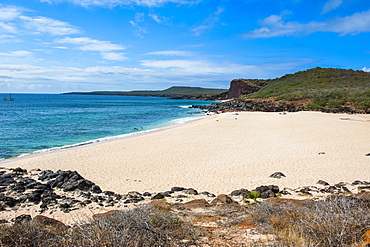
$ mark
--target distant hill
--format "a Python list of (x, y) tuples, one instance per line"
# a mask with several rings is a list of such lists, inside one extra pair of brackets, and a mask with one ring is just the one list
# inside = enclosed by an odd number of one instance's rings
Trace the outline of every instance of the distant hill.
[(197, 87), (190, 87), (174, 86), (164, 90), (152, 91), (126, 91), (128, 92), (122, 91), (105, 91), (83, 92), (74, 92), (64, 93), (67, 94), (92, 95), (112, 95), (133, 96), (154, 96), (158, 97), (181, 98), (201, 98), (206, 97), (206, 98), (224, 93), (228, 91), (227, 89), (213, 89)]
[(245, 100), (250, 99), (254, 100), (263, 99), (267, 99), (275, 101), (290, 102), (298, 102), (303, 103), (309, 110), (324, 110), (322, 109), (336, 110), (345, 107), (350, 107), (367, 111), (370, 107), (370, 73), (358, 70), (357, 71), (351, 70), (327, 68), (320, 68), (316, 68), (298, 72), (293, 74), (288, 74), (282, 77), (265, 81), (267, 84), (256, 92), (241, 96)]

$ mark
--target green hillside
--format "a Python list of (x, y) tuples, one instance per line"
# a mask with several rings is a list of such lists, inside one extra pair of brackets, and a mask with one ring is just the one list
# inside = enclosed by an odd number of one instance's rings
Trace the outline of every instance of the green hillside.
[(308, 70), (299, 72), (292, 74), (288, 74), (280, 78), (269, 80), (269, 83), (256, 93), (242, 96), (245, 99), (271, 98), (277, 101), (293, 101), (302, 100), (307, 102), (307, 108), (314, 110), (319, 110), (324, 108), (333, 109), (338, 109), (346, 106), (366, 110), (370, 108), (370, 73), (362, 71), (347, 70), (343, 69), (323, 68), (315, 68)]

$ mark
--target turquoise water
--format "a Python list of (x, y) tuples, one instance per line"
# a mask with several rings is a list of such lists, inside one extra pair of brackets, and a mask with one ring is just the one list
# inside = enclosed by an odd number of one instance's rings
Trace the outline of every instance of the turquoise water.
[(189, 120), (203, 117), (204, 113), (197, 109), (186, 108), (190, 105), (200, 105), (209, 104), (210, 102), (190, 100), (173, 100), (164, 98), (152, 97), (116, 96), (72, 95), (42, 94), (13, 94), (14, 101), (0, 101), (0, 159), (15, 157), (43, 150), (48, 150), (54, 148), (77, 145), (97, 141), (102, 138), (110, 138), (122, 135), (150, 130)]

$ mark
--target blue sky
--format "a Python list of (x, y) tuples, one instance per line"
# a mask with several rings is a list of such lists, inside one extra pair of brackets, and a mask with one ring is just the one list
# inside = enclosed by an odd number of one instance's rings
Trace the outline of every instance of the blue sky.
[(366, 0), (164, 0), (2, 0), (0, 4), (0, 92), (41, 92), (54, 93), (74, 91), (115, 90), (123, 91), (164, 89), (174, 85), (185, 86), (197, 86), (213, 88), (228, 88), (231, 80), (235, 78), (258, 78), (263, 79), (280, 77), (286, 74), (316, 67), (329, 67), (370, 71), (370, 1)]

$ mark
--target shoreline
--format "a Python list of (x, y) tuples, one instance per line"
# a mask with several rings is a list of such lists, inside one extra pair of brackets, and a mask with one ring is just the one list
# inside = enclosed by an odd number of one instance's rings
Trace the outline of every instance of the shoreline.
[(99, 144), (107, 142), (116, 141), (124, 139), (134, 138), (140, 136), (152, 133), (154, 133), (177, 127), (191, 122), (200, 120), (208, 116), (208, 114), (199, 115), (198, 117), (187, 117), (176, 119), (171, 120), (159, 126), (152, 129), (145, 130), (123, 134), (118, 135), (99, 138), (77, 143), (58, 147), (54, 147), (45, 149), (38, 150), (31, 153), (27, 153), (14, 157), (8, 158), (4, 158), (0, 159), (0, 166), (5, 163), (21, 159), (26, 159), (31, 157), (38, 156), (50, 153), (72, 149), (77, 149)]
[[(276, 184), (282, 188), (314, 185), (318, 180), (322, 179), (332, 184), (357, 180), (368, 180), (370, 157), (365, 156), (370, 150), (369, 135), (370, 115), (331, 114), (314, 112), (300, 112), (287, 114), (254, 112), (241, 112), (236, 115), (232, 112), (211, 116), (175, 127), (120, 139), (116, 139), (83, 146), (22, 157), (0, 162), (0, 166), (25, 168), (29, 170), (39, 168), (43, 170), (76, 170), (84, 177), (99, 185), (102, 189), (123, 193), (138, 191), (160, 192), (175, 186), (193, 188), (218, 194), (225, 193), (241, 188), (250, 188), (262, 185)], [(275, 172), (282, 172), (288, 177), (279, 179), (268, 177)], [(324, 155), (318, 154), (325, 151)]]

